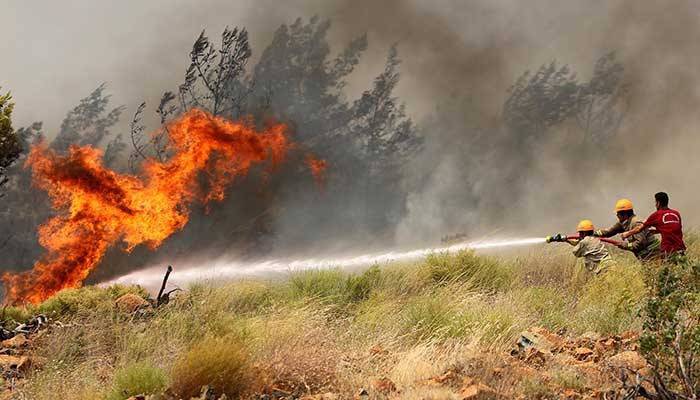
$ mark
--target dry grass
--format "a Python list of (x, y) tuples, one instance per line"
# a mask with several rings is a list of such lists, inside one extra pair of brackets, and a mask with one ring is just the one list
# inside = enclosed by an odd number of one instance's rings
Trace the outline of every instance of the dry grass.
[[(622, 256), (619, 268), (594, 279), (562, 248), (547, 247), (537, 254), (506, 259), (478, 256), (468, 251), (453, 256), (438, 254), (412, 265), (394, 265), (350, 275), (338, 270), (319, 270), (294, 273), (284, 282), (246, 281), (216, 287), (206, 283), (197, 284), (146, 318), (135, 318), (121, 313), (112, 306), (118, 295), (136, 288), (86, 288), (62, 294), (33, 310), (13, 309), (10, 313), (17, 318), (37, 310), (48, 310), (53, 317), (74, 326), (54, 331), (36, 343), (36, 352), (48, 359), (46, 368), (34, 372), (21, 392), (27, 398), (80, 398), (82, 392), (111, 387), (120, 370), (136, 363), (146, 363), (154, 370), (167, 372), (171, 390), (184, 396), (199, 394), (202, 385), (210, 385), (231, 398), (245, 392), (265, 391), (275, 386), (301, 395), (332, 391), (350, 399), (361, 387), (369, 388), (374, 379), (389, 378), (396, 384), (403, 398), (454, 398), (458, 388), (427, 386), (424, 381), (457, 366), (466, 374), (508, 394), (523, 394), (544, 398), (553, 394), (549, 386), (539, 391), (535, 377), (495, 377), (491, 373), (522, 331), (534, 325), (572, 333), (618, 333), (639, 327), (638, 307), (645, 293), (640, 264)], [(552, 387), (579, 387), (586, 383), (563, 369), (551, 378)], [(75, 384), (62, 384), (66, 376), (75, 377)], [(92, 398), (103, 398), (110, 393), (101, 391)], [(53, 397), (48, 396), (48, 388), (53, 386)]]
[(206, 338), (183, 354), (175, 361), (171, 374), (172, 384), (171, 389), (177, 395), (183, 398), (196, 397), (201, 391), (202, 387), (209, 386), (217, 396), (225, 395), (229, 398), (237, 398), (240, 394), (249, 389), (252, 379), (251, 374), (251, 367), (246, 349), (238, 339), (230, 338)]

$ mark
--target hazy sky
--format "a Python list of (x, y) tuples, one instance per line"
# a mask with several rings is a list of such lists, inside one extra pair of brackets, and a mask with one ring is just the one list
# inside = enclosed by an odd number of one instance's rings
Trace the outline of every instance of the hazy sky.
[[(387, 46), (399, 41), (405, 74), (400, 93), (406, 98), (410, 111), (421, 113), (431, 108), (434, 102), (421, 90), (431, 78), (430, 50), (420, 46), (413, 53), (410, 43), (422, 34), (421, 17), (425, 16), (433, 26), (444, 23), (444, 31), (466, 46), (490, 41), (528, 38), (533, 45), (523, 57), (532, 65), (572, 49), (558, 32), (566, 30), (572, 37), (587, 26), (567, 23), (568, 18), (585, 13), (584, 6), (558, 6), (552, 1), (539, 1), (540, 7), (514, 8), (512, 0), (462, 2), (451, 0), (432, 2), (390, 0), (381, 2), (305, 0), (284, 1), (264, 0), (151, 0), (145, 1), (127, 0), (118, 2), (86, 0), (44, 1), (10, 1), (4, 2), (0, 18), (0, 86), (12, 92), (16, 102), (15, 125), (19, 127), (37, 120), (44, 120), (47, 134), (54, 135), (67, 110), (102, 82), (108, 82), (114, 105), (123, 104), (127, 106), (125, 121), (143, 99), (154, 103), (163, 91), (173, 89), (181, 81), (190, 47), (199, 32), (205, 28), (215, 38), (225, 26), (244, 26), (250, 31), (255, 57), (270, 40), (273, 32), (281, 23), (291, 23), (295, 18), (315, 15), (331, 18), (333, 22), (331, 37), (341, 43), (366, 30), (370, 35), (370, 48), (356, 72), (350, 89), (357, 92), (368, 85), (381, 67)], [(391, 18), (391, 10), (399, 5), (405, 10), (410, 10), (413, 21)], [(514, 70), (519, 72), (525, 67), (514, 61)], [(517, 52), (512, 53), (513, 60), (517, 62)], [(433, 43), (438, 48), (446, 43)]]

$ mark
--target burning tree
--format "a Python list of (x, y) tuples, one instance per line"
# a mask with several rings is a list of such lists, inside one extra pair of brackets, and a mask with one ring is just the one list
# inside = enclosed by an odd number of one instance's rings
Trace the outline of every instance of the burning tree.
[[(250, 198), (256, 201), (228, 203), (211, 211), (227, 233), (214, 239), (206, 235), (195, 235), (198, 239), (182, 241), (182, 247), (208, 245), (225, 237), (227, 247), (237, 238), (262, 245), (273, 236), (289, 241), (315, 239), (310, 232), (284, 231), (290, 218), (315, 227), (319, 238), (329, 236), (322, 233), (339, 225), (364, 230), (390, 230), (403, 211), (405, 192), (398, 185), (401, 180), (400, 166), (420, 144), (416, 128), (393, 93), (399, 79), (397, 50), (392, 49), (384, 72), (375, 80), (374, 87), (355, 102), (346, 101), (344, 91), (347, 77), (354, 69), (368, 45), (366, 35), (357, 36), (333, 58), (327, 39), (330, 22), (315, 17), (306, 22), (298, 19), (291, 25), (282, 25), (277, 29), (271, 43), (263, 51), (257, 64), (249, 68), (248, 63), (252, 52), (245, 29), (225, 29), (217, 45), (203, 32), (194, 42), (183, 82), (176, 92), (165, 92), (157, 111), (162, 125), (154, 135), (147, 136), (142, 122), (145, 104), (139, 107), (132, 122), (131, 134), (133, 150), (131, 159), (134, 172), (141, 161), (151, 154), (165, 161), (168, 138), (167, 121), (193, 106), (233, 120), (249, 114), (257, 121), (276, 120), (288, 123), (299, 149), (290, 155), (290, 163), (299, 167), (285, 169), (269, 179), (263, 196), (258, 186), (236, 185), (237, 198)], [(309, 180), (308, 154), (316, 154), (327, 162), (327, 187), (321, 199), (314, 195), (313, 180)], [(356, 212), (357, 204), (364, 204), (361, 212)], [(226, 228), (226, 220), (237, 225)]]
[[(283, 160), (289, 146), (283, 125), (274, 125), (265, 132), (258, 133), (250, 126), (217, 118), (199, 110), (192, 110), (169, 126), (173, 156), (165, 163), (150, 158), (144, 165), (145, 176), (141, 178), (116, 173), (102, 165), (102, 151), (90, 146), (71, 147), (65, 156), (44, 146), (33, 147), (27, 162), (32, 168), (35, 182), (49, 193), (52, 203), (58, 214), (40, 227), (40, 242), (47, 251), (30, 272), (16, 274), (5, 273), (2, 278), (6, 285), (6, 302), (40, 302), (62, 289), (80, 286), (83, 281), (101, 260), (108, 248), (120, 241), (124, 241), (126, 252), (141, 244), (156, 248), (174, 232), (183, 228), (189, 219), (188, 206), (195, 201), (204, 203), (223, 199), (225, 186), (237, 176), (246, 174), (253, 165), (270, 159), (274, 166)], [(198, 185), (201, 172), (208, 178), (206, 185)]]
[[(20, 146), (20, 151), (15, 162), (7, 171), (6, 198), (0, 205), (0, 214), (3, 222), (0, 226), (0, 237), (8, 238), (4, 254), (8, 266), (30, 265), (42, 254), (42, 249), (37, 240), (37, 227), (49, 218), (52, 212), (51, 205), (45, 192), (33, 185), (31, 171), (23, 166), (31, 148), (46, 140), (41, 122), (35, 122), (29, 126), (18, 128), (15, 133)], [(125, 146), (119, 135), (113, 135), (111, 129), (116, 124), (122, 107), (110, 108), (105, 85), (100, 85), (66, 114), (57, 137), (48, 146), (63, 154), (68, 151), (71, 144), (76, 145), (81, 144), (99, 146), (106, 142), (105, 165), (112, 167), (118, 166), (121, 154)]]
[[(417, 130), (394, 92), (399, 81), (397, 48), (391, 48), (386, 67), (360, 99), (348, 102), (344, 93), (346, 79), (359, 62), (368, 42), (364, 34), (352, 40), (334, 57), (326, 37), (331, 23), (315, 18), (280, 27), (254, 67), (247, 66), (252, 53), (245, 29), (225, 29), (218, 44), (208, 38), (204, 32), (195, 39), (182, 84), (174, 91), (165, 92), (155, 110), (161, 125), (150, 135), (144, 123), (145, 102), (138, 107), (131, 122), (131, 164), (133, 175), (124, 175), (106, 167), (119, 167), (125, 144), (120, 135), (111, 133), (124, 107), (110, 107), (105, 85), (100, 86), (68, 113), (54, 142), (32, 151), (28, 159), (36, 181), (49, 191), (57, 216), (41, 228), (41, 244), (49, 250), (35, 265), (35, 272), (4, 276), (11, 288), (10, 298), (39, 300), (58, 288), (79, 285), (91, 272), (129, 220), (143, 212), (127, 204), (140, 186), (147, 190), (157, 166), (165, 166), (175, 175), (187, 170), (176, 162), (184, 140), (197, 151), (212, 152), (207, 164), (188, 185), (180, 186), (187, 200), (177, 207), (231, 197), (238, 199), (218, 207), (194, 207), (187, 210), (187, 219), (196, 221), (164, 247), (180, 253), (193, 248), (231, 248), (232, 243), (261, 246), (274, 237), (296, 245), (329, 237), (341, 227), (345, 235), (367, 238), (366, 232), (391, 232), (403, 209), (406, 192), (401, 186), (402, 166), (421, 144)], [(288, 125), (295, 140), (295, 151), (288, 153), (288, 167), (273, 174), (256, 162), (235, 173), (227, 169), (221, 176), (210, 170), (228, 162), (241, 162), (240, 158), (190, 136), (199, 130), (173, 131), (196, 107), (211, 121), (244, 118), (240, 125), (263, 132), (273, 128), (269, 121), (276, 120)], [(30, 188), (30, 172), (19, 169), (13, 171), (12, 212), (3, 212), (4, 226), (37, 225), (51, 214), (51, 205), (43, 192)], [(13, 257), (21, 264), (39, 257), (41, 249), (29, 229), (26, 237), (13, 237)], [(93, 224), (72, 226), (74, 215), (65, 208), (71, 204), (97, 208), (119, 218), (98, 217)], [(42, 138), (41, 123), (21, 130), (26, 147)], [(242, 178), (247, 172), (264, 178), (265, 190), (261, 190), (259, 180)], [(237, 187), (228, 189), (219, 183), (239, 176)], [(129, 252), (139, 243), (154, 245), (153, 240), (126, 241)], [(113, 266), (122, 262), (118, 251), (107, 254)], [(316, 182), (326, 179), (324, 194), (317, 194)], [(93, 243), (89, 254), (72, 247)], [(34, 294), (28, 292), (34, 282), (43, 288)], [(99, 214), (96, 209), (83, 209), (83, 215)], [(148, 252), (138, 250), (142, 262), (148, 260)], [(118, 220), (122, 228), (108, 225)], [(61, 176), (59, 166), (69, 167)], [(122, 271), (109, 271), (102, 278)], [(311, 229), (299, 230), (299, 223)], [(87, 239), (100, 238), (97, 244)]]

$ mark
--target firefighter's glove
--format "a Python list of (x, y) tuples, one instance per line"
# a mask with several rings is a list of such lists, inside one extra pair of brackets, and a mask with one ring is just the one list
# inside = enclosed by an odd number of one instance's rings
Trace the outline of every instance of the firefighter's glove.
[(624, 241), (617, 245), (617, 247), (623, 250), (629, 250), (630, 246), (629, 242), (625, 241)]
[(546, 239), (547, 243), (558, 242), (562, 242), (566, 240), (566, 236), (559, 233), (554, 235), (546, 237)]

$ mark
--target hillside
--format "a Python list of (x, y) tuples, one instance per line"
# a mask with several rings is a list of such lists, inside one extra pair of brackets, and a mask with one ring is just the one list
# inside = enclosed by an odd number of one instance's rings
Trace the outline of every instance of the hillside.
[[(153, 400), (197, 397), (208, 384), (210, 393), (199, 398), (220, 398), (295, 399), (347, 399), (605, 398), (621, 393), (623, 372), (646, 367), (637, 351), (649, 268), (616, 251), (617, 268), (593, 279), (562, 246), (538, 247), (526, 256), (496, 258), (465, 252), (454, 255), (433, 255), (415, 264), (376, 266), (352, 275), (339, 270), (316, 270), (291, 273), (285, 281), (250, 280), (220, 284), (201, 282), (177, 294), (168, 304), (155, 308), (141, 300), (149, 297), (140, 287), (90, 287), (64, 291), (36, 307), (4, 309), (5, 328), (13, 329), (16, 323), (42, 313), (50, 319), (46, 327), (28, 335), (28, 343), (3, 343), (5, 355), (27, 357), (21, 365), (5, 370), (5, 398), (30, 399), (125, 399), (138, 394), (151, 395)], [(691, 258), (700, 255), (700, 245), (691, 237)]]

